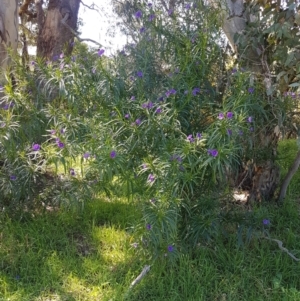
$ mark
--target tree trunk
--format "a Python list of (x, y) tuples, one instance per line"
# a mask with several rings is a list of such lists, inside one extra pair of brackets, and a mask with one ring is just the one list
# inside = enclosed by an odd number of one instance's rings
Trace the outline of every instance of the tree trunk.
[(1, 0), (0, 3), (0, 64), (1, 68), (0, 73), (0, 81), (4, 80), (3, 72), (4, 72), (9, 63), (8, 52), (10, 48), (13, 54), (17, 52), (18, 40), (18, 0)]
[(41, 6), (42, 0), (36, 0), (36, 6), (38, 14), (38, 19), (39, 33), (37, 43), (37, 56), (42, 57), (48, 60), (55, 60), (62, 53), (69, 55), (72, 51), (74, 39), (74, 33), (71, 31), (76, 31), (77, 26), (78, 14), (80, 4), (80, 0), (50, 0), (48, 6), (46, 15), (45, 16)]

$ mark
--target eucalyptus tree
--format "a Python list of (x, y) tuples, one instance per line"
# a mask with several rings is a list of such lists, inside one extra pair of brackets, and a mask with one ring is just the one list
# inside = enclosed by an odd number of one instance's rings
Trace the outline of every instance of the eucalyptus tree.
[(18, 0), (2, 0), (0, 3), (0, 64), (1, 68), (0, 73), (0, 80), (3, 80), (3, 75), (4, 71), (8, 65), (9, 60), (8, 59), (8, 55), (9, 51), (16, 52), (18, 44)]

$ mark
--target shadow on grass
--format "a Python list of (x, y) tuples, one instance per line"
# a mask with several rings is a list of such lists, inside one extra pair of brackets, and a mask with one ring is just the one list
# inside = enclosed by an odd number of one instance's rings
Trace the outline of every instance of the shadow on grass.
[(0, 300), (106, 300), (106, 296), (112, 296), (118, 290), (122, 290), (121, 285), (126, 288), (132, 279), (132, 269), (139, 268), (141, 263), (134, 257), (135, 253), (130, 244), (131, 235), (128, 229), (134, 222), (138, 215), (136, 206), (117, 200), (113, 202), (108, 202), (101, 199), (88, 204), (81, 214), (63, 211), (47, 213), (28, 220), (21, 221), (13, 221), (6, 217), (1, 220), (0, 277)]

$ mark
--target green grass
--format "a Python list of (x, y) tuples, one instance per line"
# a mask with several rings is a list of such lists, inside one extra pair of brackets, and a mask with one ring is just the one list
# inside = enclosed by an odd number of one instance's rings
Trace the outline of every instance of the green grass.
[[(135, 249), (131, 245), (134, 241), (131, 231), (133, 225), (140, 215), (136, 204), (118, 198), (111, 200), (104, 198), (87, 203), (82, 212), (65, 210), (42, 213), (32, 216), (28, 215), (20, 220), (13, 220), (5, 215), (0, 218), (0, 300), (33, 301), (113, 300), (148, 301), (171, 301), (216, 300), (220, 301), (239, 300), (255, 301), (260, 300), (300, 300), (300, 262), (295, 261), (286, 253), (279, 249), (276, 243), (262, 238), (258, 230), (249, 242), (239, 245), (236, 232), (228, 231), (227, 235), (219, 234), (213, 242), (199, 244), (194, 248), (182, 253), (177, 261), (171, 264), (164, 260), (154, 263), (150, 262)], [(253, 214), (259, 219), (267, 218), (272, 221), (268, 230), (272, 238), (280, 239), (291, 253), (300, 259), (300, 201), (294, 197), (298, 190), (299, 173), (293, 181), (290, 196), (280, 208), (271, 204), (264, 204), (254, 210)], [(129, 292), (130, 284), (147, 264), (151, 264), (151, 271)], [(290, 155), (279, 161), (285, 171), (297, 149), (293, 149)], [(286, 154), (293, 146), (287, 146), (289, 142), (280, 147), (279, 152)]]

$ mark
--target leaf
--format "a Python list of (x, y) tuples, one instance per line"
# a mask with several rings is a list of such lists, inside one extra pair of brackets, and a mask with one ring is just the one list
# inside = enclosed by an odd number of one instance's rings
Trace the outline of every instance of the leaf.
[(286, 75), (286, 71), (281, 71), (277, 76), (277, 80), (279, 80), (285, 73)]
[(288, 86), (290, 87), (299, 87), (300, 85), (300, 84), (298, 81), (297, 83), (293, 83)]
[(290, 53), (289, 53), (287, 58), (285, 62), (285, 66), (291, 65), (289, 64), (293, 61), (294, 57), (294, 53), (292, 52)]

